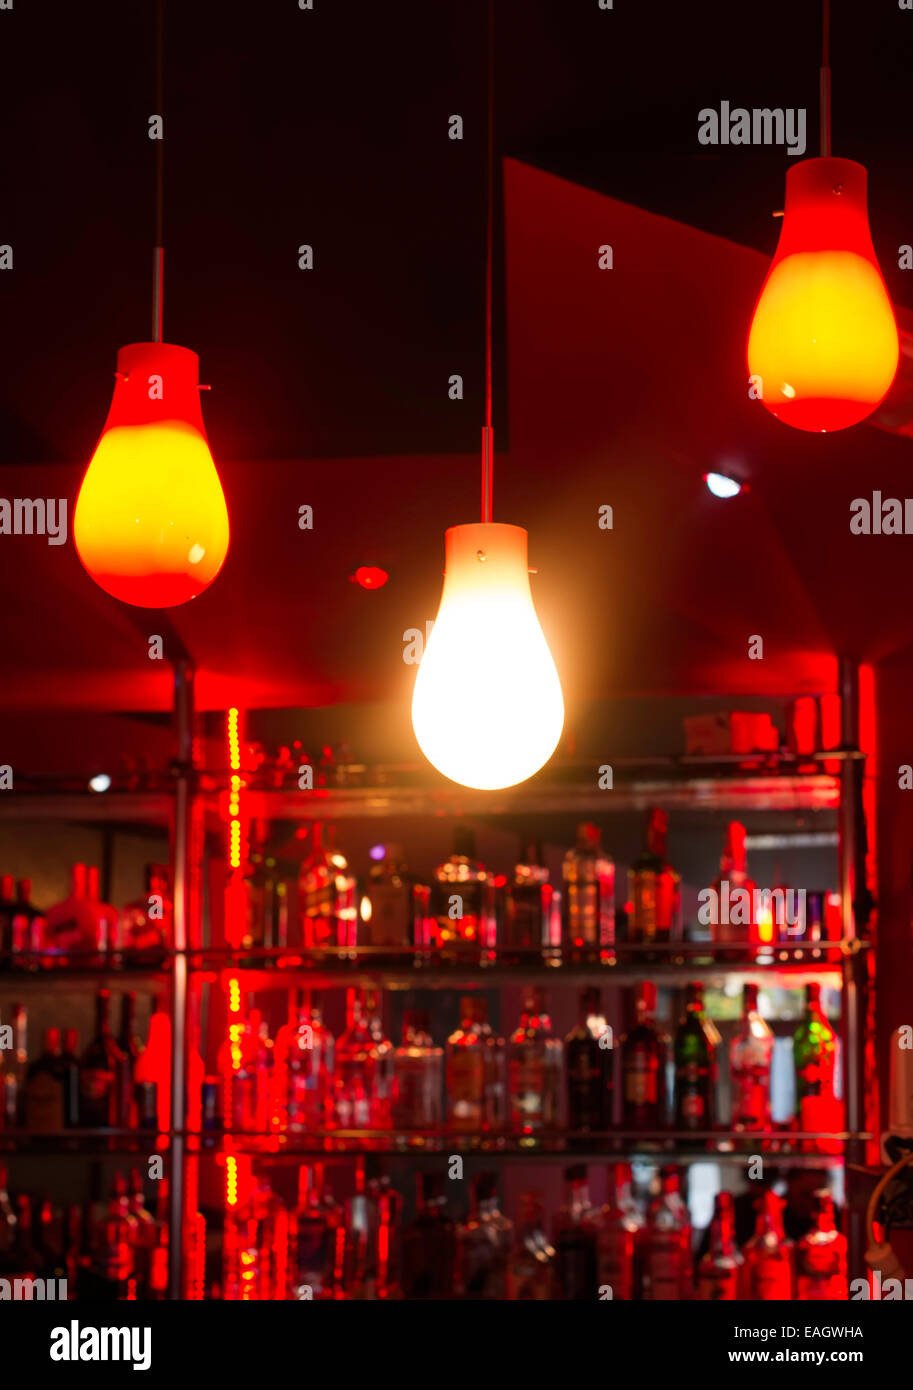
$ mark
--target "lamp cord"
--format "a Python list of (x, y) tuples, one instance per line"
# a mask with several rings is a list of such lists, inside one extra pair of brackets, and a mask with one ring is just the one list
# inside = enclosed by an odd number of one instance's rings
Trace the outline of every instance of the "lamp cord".
[(821, 66), (819, 72), (819, 128), (821, 157), (830, 157), (831, 151), (831, 82), (830, 59), (830, 0), (822, 0), (822, 45)]
[[(152, 317), (152, 341), (160, 343), (163, 339), (163, 290), (164, 260), (163, 234), (164, 156), (164, 127), (158, 139), (153, 142), (155, 147), (155, 236), (153, 252)], [(164, 0), (155, 0), (155, 113), (164, 122)]]
[(487, 104), (487, 205), (485, 295), (485, 424), (482, 431), (482, 476), (481, 519), (484, 524), (492, 520), (493, 500), (492, 365), (492, 315), (494, 165), (494, 0), (488, 0)]

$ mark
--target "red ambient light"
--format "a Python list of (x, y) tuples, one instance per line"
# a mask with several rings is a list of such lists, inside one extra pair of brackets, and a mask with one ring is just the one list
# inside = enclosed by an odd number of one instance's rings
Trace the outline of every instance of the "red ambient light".
[(360, 566), (350, 578), (364, 589), (378, 589), (387, 583), (389, 576), (387, 572), (381, 568), (374, 566)]

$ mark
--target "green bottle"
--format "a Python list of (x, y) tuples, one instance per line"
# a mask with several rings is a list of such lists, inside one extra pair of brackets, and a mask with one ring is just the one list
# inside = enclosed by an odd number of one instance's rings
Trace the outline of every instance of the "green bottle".
[(703, 1003), (703, 986), (694, 982), (687, 987), (685, 1012), (675, 1036), (674, 1049), (675, 1079), (675, 1128), (684, 1131), (704, 1131), (713, 1128), (715, 1061), (715, 1047), (704, 1016)]
[(812, 982), (806, 985), (806, 1013), (793, 1036), (793, 1051), (796, 1076), (797, 1106), (801, 1117), (804, 1103), (808, 1101), (827, 1100), (833, 1098), (836, 1060), (836, 1035), (823, 1012), (820, 1002), (820, 984)]

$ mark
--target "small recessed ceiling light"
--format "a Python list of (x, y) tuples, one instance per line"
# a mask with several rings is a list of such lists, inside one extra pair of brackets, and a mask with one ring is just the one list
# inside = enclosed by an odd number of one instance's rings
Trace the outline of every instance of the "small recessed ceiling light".
[(704, 480), (709, 491), (718, 498), (728, 499), (737, 496), (740, 492), (747, 491), (747, 485), (732, 476), (717, 472), (709, 472), (704, 475)]
[(88, 784), (91, 791), (98, 793), (103, 793), (110, 789), (111, 785), (111, 778), (108, 774), (100, 773), (90, 778)]
[(389, 577), (388, 573), (380, 567), (372, 566), (360, 566), (349, 579), (366, 589), (377, 589), (384, 586), (387, 582)]

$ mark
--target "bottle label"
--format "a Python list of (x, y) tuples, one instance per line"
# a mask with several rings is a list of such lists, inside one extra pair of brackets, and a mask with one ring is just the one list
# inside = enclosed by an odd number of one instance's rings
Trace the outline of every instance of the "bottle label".
[(737, 1300), (739, 1295), (738, 1286), (738, 1268), (718, 1268), (712, 1267), (701, 1271), (698, 1282), (698, 1300), (721, 1301)]
[(627, 1058), (624, 1074), (624, 1098), (627, 1103), (637, 1106), (654, 1105), (658, 1102), (658, 1061), (645, 1050), (637, 1048)]
[(60, 1131), (65, 1125), (63, 1088), (50, 1072), (42, 1072), (27, 1081), (25, 1093), (25, 1122), (28, 1129), (38, 1132)]
[(483, 1058), (480, 1052), (455, 1051), (449, 1061), (447, 1080), (451, 1118), (455, 1127), (466, 1130), (478, 1130), (482, 1128), (485, 1090), (485, 1080)]
[(789, 1301), (791, 1297), (791, 1273), (788, 1258), (762, 1259), (755, 1267), (752, 1273), (752, 1297), (757, 1300), (774, 1301)]
[(645, 1293), (651, 1300), (679, 1300), (683, 1294), (685, 1262), (681, 1239), (677, 1234), (672, 1238), (654, 1238), (649, 1251), (645, 1275)]

